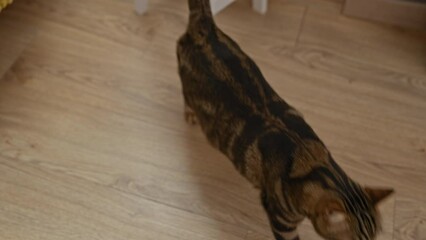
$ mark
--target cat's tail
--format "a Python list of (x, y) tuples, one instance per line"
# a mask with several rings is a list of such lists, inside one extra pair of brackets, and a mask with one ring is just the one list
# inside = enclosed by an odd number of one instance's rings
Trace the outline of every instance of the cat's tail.
[(190, 24), (194, 24), (201, 20), (213, 22), (213, 16), (210, 3), (210, 0), (188, 0), (189, 7), (190, 13)]

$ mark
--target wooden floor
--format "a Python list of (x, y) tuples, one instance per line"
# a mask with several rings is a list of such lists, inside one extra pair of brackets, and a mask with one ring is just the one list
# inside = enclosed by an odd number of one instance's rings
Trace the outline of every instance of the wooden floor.
[[(39, 32), (12, 67), (0, 81), (0, 240), (177, 240), (259, 240), (272, 239), (268, 224), (259, 203), (258, 194), (233, 168), (229, 161), (209, 146), (198, 128), (187, 126), (183, 119), (183, 107), (175, 54), (175, 41), (185, 28), (187, 13), (185, 0), (151, 0), (149, 13), (143, 17), (133, 14), (132, 1), (102, 0), (17, 0), (10, 8), (0, 14), (0, 29), (2, 21), (25, 21)], [(355, 179), (364, 184), (395, 187), (397, 194), (382, 206), (384, 230), (381, 240), (426, 240), (426, 34), (348, 18), (340, 15), (341, 2), (334, 0), (273, 0), (268, 15), (262, 16), (251, 11), (249, 1), (239, 1), (217, 16), (217, 23), (242, 46), (259, 64), (268, 80), (285, 99), (300, 110), (329, 147), (337, 161)], [(304, 240), (320, 240), (307, 222), (299, 229)]]

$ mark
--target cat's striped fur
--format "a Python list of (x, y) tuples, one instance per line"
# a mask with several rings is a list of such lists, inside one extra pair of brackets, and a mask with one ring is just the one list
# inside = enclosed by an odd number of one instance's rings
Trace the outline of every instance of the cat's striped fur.
[(391, 190), (370, 189), (362, 187), (350, 179), (336, 163), (327, 149), (312, 129), (304, 120), (300, 113), (284, 101), (268, 84), (254, 61), (245, 54), (236, 43), (220, 30), (213, 22), (209, 0), (188, 0), (190, 11), (189, 24), (186, 32), (178, 41), (177, 52), (185, 104), (185, 113), (187, 120), (193, 123), (198, 122), (211, 144), (225, 154), (231, 160), (242, 175), (261, 191), (261, 201), (267, 213), (276, 240), (295, 240), (299, 238), (295, 228), (306, 217), (310, 218), (318, 233), (326, 239), (370, 240), (374, 238), (381, 227), (375, 204), (393, 191)]

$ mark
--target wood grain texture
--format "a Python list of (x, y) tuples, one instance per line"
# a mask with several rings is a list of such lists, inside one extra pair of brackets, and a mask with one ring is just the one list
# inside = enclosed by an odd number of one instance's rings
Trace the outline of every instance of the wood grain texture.
[[(22, 0), (15, 3), (6, 12), (7, 21), (25, 18), (40, 29), (38, 35), (0, 82), (0, 239), (41, 239), (45, 240), (92, 239), (161, 239), (246, 240), (271, 239), (269, 227), (255, 190), (234, 170), (230, 162), (210, 147), (198, 128), (187, 126), (183, 118), (183, 106), (175, 54), (175, 42), (186, 26), (187, 8), (184, 0), (158, 0), (150, 2), (150, 10), (144, 17), (132, 14), (132, 1), (96, 0), (91, 1), (43, 0)], [(284, 98), (300, 110), (329, 147), (339, 164), (355, 179), (363, 183), (396, 187), (397, 194), (382, 206), (384, 226), (383, 240), (423, 240), (425, 232), (426, 166), (426, 71), (425, 34), (382, 26), (340, 16), (341, 1), (289, 1), (270, 1), (269, 13), (264, 16), (252, 12), (249, 1), (238, 1), (217, 16), (217, 23), (230, 35), (258, 62), (268, 80)], [(300, 231), (302, 239), (319, 239), (307, 222)]]

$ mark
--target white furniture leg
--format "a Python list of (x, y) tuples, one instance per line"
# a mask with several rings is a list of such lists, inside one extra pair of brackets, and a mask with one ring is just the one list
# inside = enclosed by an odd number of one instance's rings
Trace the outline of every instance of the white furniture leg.
[(139, 14), (142, 14), (146, 12), (148, 7), (148, 0), (134, 0), (135, 7), (135, 11)]
[(265, 14), (267, 12), (268, 6), (268, 0), (252, 0), (253, 9), (258, 12), (262, 14)]
[(224, 9), (236, 0), (210, 0), (212, 11), (213, 14), (215, 15)]

